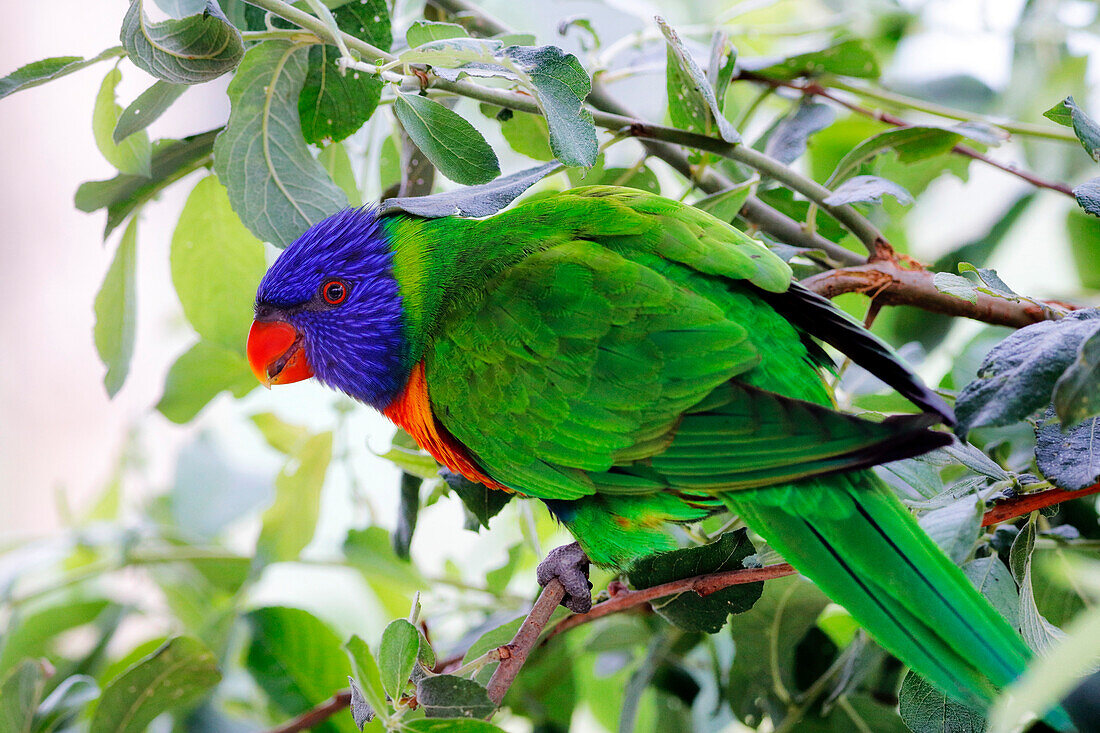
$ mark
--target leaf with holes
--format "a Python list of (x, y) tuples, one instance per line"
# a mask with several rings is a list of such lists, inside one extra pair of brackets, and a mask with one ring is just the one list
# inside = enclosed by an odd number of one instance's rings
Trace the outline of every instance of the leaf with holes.
[(159, 22), (150, 22), (144, 12), (144, 0), (133, 0), (124, 18), (120, 36), (123, 47), (135, 65), (157, 78), (171, 83), (192, 84), (207, 82), (235, 68), (241, 60), (244, 52), (242, 38), (223, 13), (216, 0), (207, 0), (202, 12), (178, 19), (174, 18)]
[(713, 86), (686, 48), (676, 32), (661, 17), (657, 17), (657, 23), (667, 43), (666, 78), (669, 112), (674, 125), (682, 129), (709, 136), (716, 132), (725, 141), (731, 143), (740, 142), (740, 136), (724, 115)]
[[(747, 530), (742, 529), (724, 534), (716, 541), (706, 545), (682, 549), (639, 560), (628, 574), (629, 582), (636, 588), (647, 588), (664, 583), (703, 574), (742, 569), (744, 559), (756, 552), (747, 535)], [(751, 609), (762, 594), (763, 583), (751, 583), (729, 587), (703, 597), (690, 592), (651, 602), (654, 610), (669, 622), (685, 630), (715, 633), (721, 630), (730, 614), (740, 614)]]
[(501, 174), (496, 155), (480, 133), (466, 120), (445, 106), (426, 97), (417, 95), (399, 94), (393, 105), (393, 112), (410, 137), (425, 155), (440, 172), (455, 182), (466, 185), (485, 184)]
[[(314, 45), (309, 52), (309, 68), (298, 101), (298, 106), (303, 136), (307, 142), (316, 144), (325, 140), (340, 141), (355, 132), (371, 117), (379, 102), (383, 86), (382, 78), (349, 68), (344, 74), (337, 64), (339, 48), (329, 45)], [(361, 39), (387, 52), (392, 44), (390, 17), (385, 0), (365, 0), (346, 4), (333, 9), (332, 14), (340, 30)]]
[(244, 224), (259, 238), (281, 247), (290, 244), (310, 226), (347, 206), (347, 198), (309, 151), (301, 132), (297, 101), (308, 67), (308, 48), (285, 41), (266, 41), (249, 49), (228, 89), (231, 105), (230, 121), (214, 145), (214, 170), (228, 191), (231, 204)]
[(151, 654), (136, 663), (109, 683), (103, 691), (91, 722), (90, 733), (140, 733), (161, 713), (177, 707), (185, 706), (199, 698), (220, 681), (221, 677), (215, 655), (199, 640), (185, 636), (172, 638)]

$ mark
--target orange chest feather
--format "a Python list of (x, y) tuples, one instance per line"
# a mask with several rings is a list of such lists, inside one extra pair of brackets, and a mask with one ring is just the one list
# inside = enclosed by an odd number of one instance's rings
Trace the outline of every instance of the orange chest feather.
[(490, 478), (477, 467), (464, 446), (439, 424), (431, 410), (423, 362), (419, 362), (413, 369), (403, 390), (384, 411), (385, 416), (409, 433), (419, 445), (444, 466), (472, 481), (481, 483), (490, 488), (512, 491), (506, 487)]

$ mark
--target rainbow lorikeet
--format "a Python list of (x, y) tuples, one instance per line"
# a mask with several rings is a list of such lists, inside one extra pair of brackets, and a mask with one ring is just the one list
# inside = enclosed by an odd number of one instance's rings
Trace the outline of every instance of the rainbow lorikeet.
[[(281, 384), (312, 377), (382, 411), (447, 468), (485, 486), (541, 499), (574, 536), (591, 562), (622, 570), (641, 557), (676, 548), (666, 526), (732, 510), (880, 640), (881, 644), (947, 694), (981, 707), (1024, 669), (1030, 652), (1019, 636), (920, 528), (891, 490), (866, 468), (944, 446), (951, 437), (928, 426), (953, 422), (952, 411), (879, 341), (824, 300), (793, 282), (789, 266), (757, 241), (697, 208), (632, 189), (594, 186), (539, 198), (483, 220), (379, 215), (368, 209), (345, 210), (315, 225), (284, 251), (261, 280), (248, 345), (249, 360), (262, 383)], [(837, 412), (823, 373), (831, 363), (817, 339), (835, 346), (921, 407), (924, 413), (872, 421)], [(563, 581), (574, 596), (588, 595), (588, 584)]]

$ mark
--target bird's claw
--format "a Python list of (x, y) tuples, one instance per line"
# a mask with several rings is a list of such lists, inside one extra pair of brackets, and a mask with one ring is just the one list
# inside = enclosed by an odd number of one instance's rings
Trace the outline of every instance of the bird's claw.
[(552, 549), (546, 557), (537, 567), (536, 576), (538, 584), (544, 587), (555, 578), (561, 582), (565, 590), (565, 596), (560, 603), (574, 613), (583, 614), (591, 610), (592, 605), (591, 584), (588, 577), (589, 567), (589, 559), (577, 542)]

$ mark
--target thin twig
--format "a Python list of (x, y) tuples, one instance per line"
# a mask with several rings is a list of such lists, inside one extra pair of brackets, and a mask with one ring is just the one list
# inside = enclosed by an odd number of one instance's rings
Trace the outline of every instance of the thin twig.
[(501, 661), (491, 677), (487, 687), (488, 696), (496, 705), (500, 704), (510, 686), (519, 672), (550, 618), (565, 596), (565, 589), (561, 582), (555, 578), (544, 587), (529, 613), (511, 641), (498, 649)]
[(873, 300), (881, 305), (911, 305), (927, 311), (968, 318), (992, 324), (1018, 328), (1038, 322), (1055, 318), (1058, 311), (1073, 310), (1078, 306), (1059, 302), (1050, 301), (1051, 308), (1026, 300), (1012, 300), (977, 292), (974, 302), (941, 292), (934, 286), (932, 270), (905, 268), (897, 261), (881, 260), (864, 265), (828, 271), (803, 280), (801, 284), (829, 299), (848, 292), (874, 292)]
[(349, 706), (351, 701), (351, 690), (343, 690), (334, 694), (330, 699), (293, 719), (279, 726), (268, 730), (267, 733), (298, 733), (319, 725)]
[(1018, 495), (995, 504), (983, 517), (982, 526), (987, 527), (1024, 515), (1036, 510), (1052, 506), (1066, 501), (1100, 493), (1100, 482), (1089, 487), (1075, 491), (1069, 491), (1058, 488), (1054, 488), (1035, 493)]

